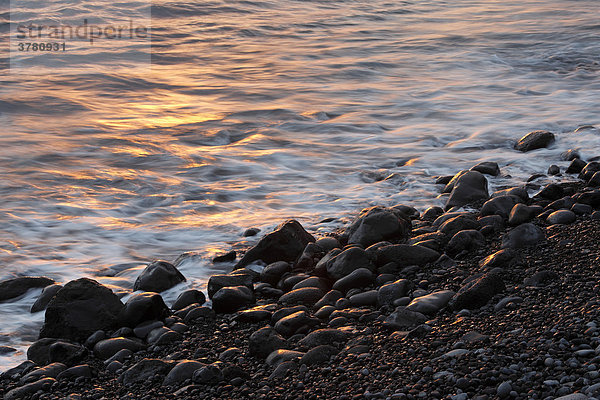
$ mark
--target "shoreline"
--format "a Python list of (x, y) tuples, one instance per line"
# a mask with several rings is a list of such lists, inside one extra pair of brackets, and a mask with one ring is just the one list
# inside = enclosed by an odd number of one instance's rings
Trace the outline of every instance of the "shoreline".
[[(490, 195), (486, 177), (500, 172), (493, 161), (438, 180), (448, 194), (446, 210), (434, 206), (421, 213), (408, 205), (365, 209), (346, 230), (316, 239), (296, 221), (286, 221), (245, 253), (231, 273), (212, 276), (207, 285), (213, 308), (205, 306), (204, 294), (194, 290), (185, 290), (170, 311), (158, 293), (186, 280), (173, 264), (160, 261), (148, 265), (136, 282), (133, 289), (156, 293), (135, 295), (124, 305), (108, 288), (83, 278), (44, 292), (49, 303), (40, 339), (27, 353), (38, 365), (26, 362), (0, 375), (0, 392), (5, 399), (28, 398), (330, 398), (447, 398), (451, 399), (528, 398), (558, 398), (578, 392), (574, 399), (600, 397), (600, 341), (596, 324), (599, 318), (598, 273), (590, 268), (600, 257), (595, 240), (600, 238), (600, 182), (600, 164), (572, 161), (571, 166), (583, 170), (581, 181), (547, 185), (531, 199), (523, 187), (508, 188)], [(527, 151), (548, 146), (554, 137), (538, 130), (520, 140), (514, 150)], [(50, 282), (29, 280), (26, 285), (49, 286)], [(465, 205), (474, 211), (459, 211)], [(102, 316), (86, 320), (87, 315)]]

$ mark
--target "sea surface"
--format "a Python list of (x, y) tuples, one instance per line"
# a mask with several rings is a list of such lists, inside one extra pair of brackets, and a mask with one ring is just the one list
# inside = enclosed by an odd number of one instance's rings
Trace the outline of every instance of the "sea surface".
[[(420, 209), (442, 204), (435, 176), (453, 174), (480, 161), (497, 161), (503, 174), (490, 180), (491, 189), (524, 182), (532, 173), (545, 173), (550, 164), (569, 165), (559, 157), (567, 149), (577, 149), (585, 160), (600, 154), (600, 119), (600, 2), (594, 0), (382, 1), (290, 1), (119, 1), (76, 0), (20, 1), (1, 0), (0, 46), (12, 35), (9, 25), (54, 19), (59, 13), (79, 22), (90, 15), (107, 23), (117, 14), (150, 25), (151, 43), (140, 40), (115, 46), (99, 39), (92, 47), (79, 43), (52, 65), (49, 54), (16, 52), (11, 41), (11, 66), (0, 71), (0, 280), (29, 275), (44, 275), (63, 283), (87, 275), (121, 292), (130, 290), (141, 269), (153, 259), (175, 260), (183, 252), (199, 253), (180, 268), (189, 281), (163, 294), (168, 304), (186, 287), (204, 287), (208, 275), (231, 265), (214, 266), (209, 259), (244, 239), (249, 246), (257, 239), (241, 237), (246, 228), (257, 227), (265, 233), (287, 218), (296, 218), (317, 236), (340, 226), (365, 206), (405, 203)], [(18, 351), (0, 356), (0, 371), (24, 360), (26, 347), (35, 340), (44, 315), (28, 313), (40, 290), (33, 290), (20, 298), (0, 304), (0, 346), (12, 346)], [(553, 147), (524, 154), (512, 149), (516, 139), (537, 128), (550, 130), (558, 136)], [(337, 218), (332, 223), (318, 223), (326, 218)]]

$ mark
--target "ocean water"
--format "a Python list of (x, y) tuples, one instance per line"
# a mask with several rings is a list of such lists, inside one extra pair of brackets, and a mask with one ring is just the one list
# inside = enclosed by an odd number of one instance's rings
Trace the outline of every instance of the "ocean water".
[[(340, 226), (364, 206), (406, 203), (421, 209), (442, 203), (434, 177), (458, 172), (481, 161), (497, 161), (503, 173), (489, 182), (492, 189), (522, 182), (533, 173), (544, 173), (550, 164), (567, 165), (559, 156), (565, 149), (578, 149), (584, 159), (599, 155), (600, 131), (587, 125), (600, 127), (600, 4), (597, 0), (443, 1), (288, 1), (127, 1), (110, 4), (97, 0), (10, 1), (1, 0), (0, 45), (12, 34), (8, 25), (52, 19), (58, 11), (77, 21), (93, 13), (102, 22), (119, 15), (140, 19), (151, 14), (151, 45), (139, 41), (118, 49), (105, 42), (73, 48), (58, 64), (45, 63), (40, 53), (18, 53), (19, 61), (0, 73), (0, 280), (27, 275), (45, 275), (63, 283), (87, 275), (119, 291), (130, 290), (141, 269), (152, 259), (172, 260), (190, 250), (199, 254), (180, 268), (189, 281), (163, 294), (168, 303), (185, 287), (204, 287), (208, 275), (231, 266), (212, 266), (210, 258), (240, 242), (250, 245), (257, 239), (240, 237), (245, 228), (259, 227), (264, 234), (286, 218), (296, 218), (317, 236)], [(24, 360), (27, 346), (36, 338), (44, 313), (28, 313), (40, 290), (0, 305), (0, 345), (13, 346), (19, 351), (0, 356), (0, 371)], [(536, 128), (550, 130), (558, 136), (553, 147), (525, 154), (512, 150), (515, 139)], [(318, 223), (326, 217), (338, 218), (333, 223)]]

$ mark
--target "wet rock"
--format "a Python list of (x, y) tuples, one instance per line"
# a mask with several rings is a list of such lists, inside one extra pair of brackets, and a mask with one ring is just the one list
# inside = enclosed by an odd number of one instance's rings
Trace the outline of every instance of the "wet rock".
[(339, 254), (332, 258), (330, 260), (327, 264), (326, 269), (328, 276), (335, 280), (337, 280), (347, 275), (360, 268), (366, 268), (374, 272), (375, 267), (367, 253), (362, 249), (358, 247), (353, 247), (343, 251)]
[(548, 185), (541, 190), (536, 197), (553, 201), (559, 199), (564, 196), (564, 191), (562, 187), (560, 185), (552, 183)]
[(234, 312), (254, 303), (255, 299), (252, 290), (245, 286), (237, 286), (233, 287), (224, 287), (219, 289), (212, 297), (212, 308), (217, 313), (229, 313)]
[(446, 306), (450, 300), (455, 294), (455, 292), (448, 290), (442, 290), (423, 296), (415, 298), (406, 308), (406, 310), (414, 311), (423, 314), (430, 315), (434, 315), (440, 310)]
[(464, 230), (456, 233), (452, 238), (448, 244), (446, 248), (446, 252), (450, 257), (454, 257), (463, 251), (467, 251), (475, 249), (481, 247), (485, 245), (485, 239), (483, 235), (479, 231), (475, 230)]
[(324, 293), (321, 289), (313, 287), (302, 288), (293, 290), (281, 296), (278, 302), (285, 305), (293, 305), (302, 304), (307, 306), (312, 307), (323, 297)]
[(233, 250), (229, 251), (229, 252), (215, 256), (212, 260), (213, 263), (218, 263), (231, 262), (235, 261), (237, 255), (236, 251)]
[(504, 235), (502, 243), (502, 248), (521, 248), (535, 245), (544, 239), (544, 234), (540, 228), (530, 223), (525, 223), (514, 228), (505, 235)]
[(165, 361), (158, 359), (143, 359), (129, 368), (119, 376), (118, 380), (122, 385), (126, 387), (131, 385), (142, 384), (152, 381), (156, 377), (162, 377), (168, 374), (175, 364), (172, 362)]
[(55, 378), (62, 372), (66, 369), (65, 365), (61, 363), (53, 363), (43, 367), (33, 370), (22, 377), (19, 381), (20, 384), (24, 384), (36, 381), (40, 379), (49, 377), (51, 378)]
[(535, 206), (529, 206), (522, 204), (516, 204), (511, 211), (509, 217), (508, 221), (510, 225), (515, 226), (531, 221), (533, 218), (541, 212), (540, 208)]
[(479, 218), (478, 221), (481, 226), (480, 231), (485, 228), (494, 230), (492, 232), (498, 232), (504, 229), (505, 226), (503, 218), (499, 215), (492, 215)]
[(592, 176), (587, 182), (587, 186), (592, 187), (599, 187), (600, 185), (600, 171), (596, 171)]
[(295, 269), (304, 271), (308, 271), (313, 269), (317, 262), (321, 259), (324, 254), (324, 250), (319, 246), (315, 243), (308, 243), (300, 256), (297, 260), (295, 264)]
[(27, 360), (14, 367), (9, 369), (0, 374), (0, 378), (4, 378), (9, 379), (16, 380), (36, 367), (36, 365), (33, 361)]
[(395, 262), (400, 266), (417, 265), (421, 266), (434, 261), (439, 258), (440, 254), (434, 250), (426, 247), (417, 245), (398, 244), (394, 245), (384, 246), (378, 249), (376, 253), (376, 264), (382, 266), (390, 262)]
[(481, 209), (480, 213), (482, 216), (495, 215), (499, 215), (503, 218), (508, 218), (509, 214), (515, 205), (521, 201), (520, 198), (513, 196), (499, 196), (489, 200), (485, 202)]
[(260, 358), (265, 358), (274, 351), (285, 347), (287, 341), (274, 329), (269, 327), (265, 327), (258, 330), (251, 335), (249, 339), (249, 351), (250, 355)]
[(87, 349), (83, 346), (77, 343), (71, 343), (59, 340), (53, 343), (48, 346), (48, 361), (51, 363), (61, 363), (67, 366), (71, 366), (77, 364), (85, 358), (87, 354)]
[(254, 236), (260, 232), (260, 229), (258, 228), (249, 228), (245, 230), (242, 235), (244, 237), (249, 237)]
[(586, 162), (578, 158), (574, 158), (576, 159), (573, 159), (568, 167), (565, 172), (568, 173), (577, 174), (581, 172), (586, 165)]
[(493, 198), (501, 196), (514, 196), (518, 198), (523, 202), (527, 202), (529, 200), (529, 196), (526, 188), (524, 187), (512, 187), (514, 188), (510, 188), (497, 191), (493, 193), (491, 197)]
[(405, 330), (408, 328), (412, 328), (424, 323), (428, 319), (425, 315), (421, 313), (409, 310), (403, 306), (399, 306), (386, 318), (383, 324), (386, 327), (395, 330)]
[(122, 337), (117, 337), (103, 340), (97, 343), (94, 347), (94, 352), (96, 356), (104, 360), (111, 357), (122, 349), (126, 349), (135, 352), (139, 351), (145, 348), (143, 344), (135, 340), (130, 339)]
[(300, 352), (291, 350), (280, 349), (274, 351), (268, 356), (266, 360), (266, 364), (270, 366), (275, 367), (284, 362), (288, 361), (297, 360), (301, 358), (305, 353)]
[(297, 312), (302, 311), (308, 312), (310, 310), (304, 305), (296, 305), (298, 306), (288, 307), (282, 308), (273, 313), (271, 320), (271, 325), (275, 325), (278, 321), (285, 317), (293, 314)]
[(596, 190), (588, 192), (580, 193), (574, 196), (574, 200), (579, 203), (588, 205), (594, 208), (598, 208), (600, 205), (600, 191)]
[(236, 318), (236, 320), (243, 322), (250, 322), (254, 323), (262, 321), (266, 321), (270, 320), (272, 316), (272, 312), (267, 309), (263, 306), (258, 306), (253, 308), (239, 312)]
[(471, 309), (475, 309), (486, 305), (493, 296), (504, 291), (505, 287), (503, 280), (499, 273), (494, 270), (492, 270), (481, 277), (470, 281), (458, 291), (451, 301), (450, 305), (454, 310)]
[(54, 284), (45, 287), (40, 295), (36, 301), (32, 306), (30, 312), (33, 313), (45, 310), (47, 306), (50, 301), (63, 286), (59, 284)]
[(353, 288), (362, 288), (371, 285), (373, 282), (375, 277), (373, 273), (369, 269), (365, 268), (358, 268), (351, 273), (337, 280), (333, 285), (333, 290), (337, 290), (344, 293)]
[(555, 141), (554, 134), (548, 131), (538, 130), (529, 133), (523, 137), (515, 144), (514, 149), (523, 152), (531, 151), (536, 149), (545, 148)]
[(407, 215), (397, 209), (380, 207), (373, 207), (362, 210), (359, 215), (347, 229), (344, 234), (348, 239), (348, 243), (356, 243), (361, 245), (365, 248), (377, 242), (388, 240), (402, 241), (406, 240), (410, 232), (411, 226), (411, 222)]
[(453, 236), (458, 232), (463, 230), (476, 229), (480, 229), (480, 223), (474, 219), (472, 215), (461, 214), (461, 215), (452, 216), (441, 223), (438, 230), (444, 234), (451, 238)]
[(314, 276), (304, 279), (293, 286), (292, 289), (293, 290), (299, 289), (307, 287), (314, 287), (320, 289), (325, 294), (331, 287), (329, 281), (323, 278)]
[(197, 304), (201, 305), (205, 303), (206, 299), (204, 293), (198, 290), (194, 289), (188, 289), (181, 293), (177, 298), (173, 304), (171, 308), (174, 310), (180, 310), (192, 304)]
[(336, 238), (328, 236), (329, 237), (323, 237), (317, 240), (315, 243), (317, 245), (326, 253), (336, 248), (340, 248), (341, 246), (339, 242)]
[(151, 263), (145, 268), (135, 281), (133, 290), (135, 291), (139, 290), (151, 292), (162, 292), (182, 282), (186, 281), (186, 279), (179, 271), (176, 267), (165, 261), (159, 260)]
[(84, 365), (79, 365), (69, 368), (58, 374), (57, 380), (74, 380), (78, 378), (87, 378), (87, 379), (91, 378), (95, 375), (93, 369), (87, 364), (82, 364)]
[(600, 171), (600, 162), (594, 161), (587, 163), (580, 173), (579, 178), (586, 182), (588, 182), (593, 176), (596, 172)]
[(588, 205), (579, 203), (575, 203), (571, 208), (571, 212), (572, 211), (577, 215), (586, 215), (590, 214), (594, 211), (592, 207)]
[(224, 274), (222, 275), (212, 275), (209, 279), (207, 287), (207, 290), (209, 298), (213, 298), (214, 294), (221, 289), (225, 287), (233, 287), (244, 286), (251, 290), (253, 289), (253, 281), (251, 275), (239, 274)]
[(572, 160), (580, 158), (580, 155), (578, 151), (574, 149), (568, 149), (568, 150), (561, 153), (560, 158), (563, 161), (572, 161)]
[(426, 209), (423, 213), (421, 217), (423, 220), (428, 221), (432, 221), (434, 220), (444, 213), (444, 211), (441, 207), (435, 206)]
[(276, 323), (274, 327), (276, 331), (285, 337), (289, 337), (296, 333), (300, 328), (307, 326), (314, 325), (316, 321), (309, 317), (306, 311), (299, 311), (295, 313), (282, 318)]
[(559, 210), (550, 214), (545, 220), (550, 224), (563, 224), (567, 225), (575, 222), (576, 218), (575, 213), (569, 210)]
[(492, 176), (496, 176), (500, 174), (500, 169), (497, 163), (496, 162), (492, 162), (486, 161), (487, 162), (482, 162), (472, 167), (471, 170), (479, 172), (483, 174), (487, 174)]
[(510, 249), (504, 249), (496, 252), (487, 257), (481, 261), (480, 265), (485, 268), (489, 269), (498, 268), (503, 268), (510, 267), (514, 262), (517, 256), (517, 254), (514, 250)]
[(447, 201), (445, 209), (447, 210), (456, 206), (460, 207), (469, 204), (475, 203), (489, 198), (487, 179), (480, 173), (476, 171), (469, 171), (463, 175), (457, 180)]
[(183, 383), (187, 380), (191, 380), (195, 372), (199, 369), (205, 366), (206, 364), (197, 361), (191, 360), (182, 360), (174, 367), (170, 371), (165, 378), (163, 382), (163, 386), (172, 386), (179, 385)]
[(313, 348), (302, 356), (300, 360), (300, 364), (312, 365), (323, 364), (328, 363), (330, 358), (335, 355), (339, 353), (338, 349), (332, 346), (328, 345), (324, 345)]
[(28, 290), (36, 288), (42, 288), (54, 284), (54, 280), (46, 277), (20, 277), (11, 279), (0, 282), (0, 301), (5, 301), (25, 294)]
[(314, 309), (319, 309), (323, 307), (324, 306), (329, 305), (333, 306), (337, 301), (338, 300), (343, 297), (343, 295), (340, 291), (336, 290), (331, 290), (325, 294), (314, 306)]
[(40, 332), (40, 338), (50, 337), (67, 339), (75, 341), (82, 341), (98, 330), (110, 330), (117, 327), (119, 316), (124, 306), (117, 296), (109, 289), (95, 281), (87, 278), (82, 278), (67, 283), (51, 300), (45, 312), (45, 320)]
[(548, 169), (547, 173), (550, 175), (559, 175), (560, 173), (560, 168), (556, 165), (551, 165)]
[(395, 300), (399, 299), (406, 296), (411, 288), (412, 285), (410, 281), (406, 279), (401, 279), (394, 282), (388, 283), (382, 286), (378, 291), (377, 302), (380, 306), (393, 304)]
[(257, 260), (261, 260), (266, 263), (269, 264), (279, 261), (295, 261), (302, 253), (308, 243), (315, 241), (314, 237), (305, 231), (301, 224), (295, 220), (289, 220), (279, 225), (273, 232), (265, 236), (253, 247), (247, 251), (240, 261), (236, 264), (235, 269), (241, 268)]
[(142, 293), (134, 294), (126, 303), (120, 315), (121, 325), (133, 328), (134, 327), (145, 321), (163, 320), (170, 315), (170, 311), (164, 302), (160, 294), (152, 292), (144, 292)]
[(55, 379), (48, 377), (11, 390), (4, 395), (4, 400), (17, 400), (24, 399), (40, 391), (47, 391), (53, 386), (56, 381)]
[(269, 283), (273, 286), (277, 285), (283, 275), (288, 272), (291, 272), (291, 266), (288, 262), (282, 261), (277, 262), (273, 263), (266, 266), (261, 273), (260, 280), (263, 282)]

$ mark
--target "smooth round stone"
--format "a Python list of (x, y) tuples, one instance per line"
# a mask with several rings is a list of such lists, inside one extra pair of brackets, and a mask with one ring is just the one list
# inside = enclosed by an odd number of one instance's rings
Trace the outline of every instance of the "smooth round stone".
[(559, 210), (552, 213), (547, 217), (546, 221), (551, 224), (570, 224), (576, 221), (576, 214), (569, 210)]

